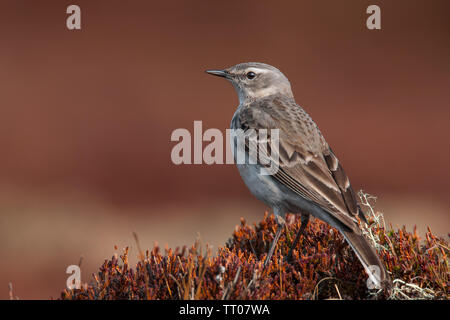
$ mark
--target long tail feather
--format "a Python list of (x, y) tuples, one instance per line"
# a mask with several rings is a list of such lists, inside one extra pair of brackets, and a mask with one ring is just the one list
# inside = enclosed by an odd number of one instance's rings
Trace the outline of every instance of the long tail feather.
[(353, 231), (340, 230), (349, 244), (355, 252), (364, 267), (365, 270), (373, 284), (377, 288), (389, 289), (391, 285), (391, 281), (389, 276), (384, 266), (376, 252), (374, 248), (369, 244), (367, 239), (364, 236)]

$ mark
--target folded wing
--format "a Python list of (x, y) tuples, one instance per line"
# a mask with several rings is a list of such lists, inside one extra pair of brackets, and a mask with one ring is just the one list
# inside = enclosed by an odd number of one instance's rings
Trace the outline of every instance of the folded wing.
[(247, 151), (258, 147), (258, 163), (274, 163), (280, 169), (272, 176), (278, 181), (300, 196), (317, 204), (332, 215), (351, 230), (358, 231), (355, 218), (358, 214), (365, 221), (364, 215), (359, 208), (349, 180), (338, 160), (325, 141), (318, 128), (306, 112), (291, 100), (271, 99), (240, 110), (237, 126), (245, 131), (252, 129), (257, 132), (262, 129), (278, 129), (279, 135), (277, 142), (268, 130), (267, 140), (258, 140), (256, 134), (246, 142)]

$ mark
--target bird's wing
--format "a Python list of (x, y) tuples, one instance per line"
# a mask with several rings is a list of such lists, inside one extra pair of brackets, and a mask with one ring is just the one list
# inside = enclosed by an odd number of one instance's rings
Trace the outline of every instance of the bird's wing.
[(267, 141), (255, 140), (246, 141), (247, 151), (258, 144), (258, 162), (267, 163), (267, 158), (279, 168), (273, 177), (294, 192), (308, 200), (314, 202), (331, 214), (336, 219), (349, 228), (354, 230), (356, 226), (355, 216), (359, 215), (365, 219), (357, 204), (355, 195), (348, 178), (338, 160), (327, 144), (316, 125), (305, 111), (301, 108), (291, 99), (277, 98), (279, 99), (267, 99), (243, 108), (239, 111), (236, 126), (245, 131), (252, 129), (256, 131), (263, 129), (279, 129), (278, 153), (272, 144), (274, 139), (269, 130)]

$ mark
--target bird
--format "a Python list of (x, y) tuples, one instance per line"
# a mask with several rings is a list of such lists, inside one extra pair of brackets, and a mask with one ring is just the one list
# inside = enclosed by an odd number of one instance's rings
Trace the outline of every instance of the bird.
[[(264, 141), (246, 140), (243, 151), (248, 159), (251, 148), (260, 148), (260, 153), (254, 162), (235, 163), (245, 184), (253, 195), (272, 209), (277, 221), (277, 230), (265, 260), (264, 267), (268, 265), (285, 224), (286, 213), (301, 214), (301, 226), (287, 256), (288, 262), (292, 257), (292, 252), (305, 228), (311, 215), (329, 224), (342, 234), (359, 259), (375, 288), (389, 288), (391, 282), (385, 267), (378, 256), (375, 250), (364, 236), (356, 218), (368, 223), (358, 203), (348, 177), (341, 164), (322, 134), (317, 125), (303, 108), (296, 103), (288, 78), (277, 68), (261, 62), (246, 62), (224, 69), (205, 70), (209, 74), (224, 78), (232, 84), (238, 96), (239, 104), (231, 120), (230, 130), (236, 130), (260, 132), (264, 130), (277, 130), (278, 137), (267, 135), (269, 146), (276, 143), (276, 148), (269, 153), (269, 148), (262, 147)], [(264, 171), (268, 165), (261, 160), (264, 159), (276, 164), (277, 170), (269, 174)], [(232, 139), (232, 146), (235, 160), (237, 156), (236, 140)]]

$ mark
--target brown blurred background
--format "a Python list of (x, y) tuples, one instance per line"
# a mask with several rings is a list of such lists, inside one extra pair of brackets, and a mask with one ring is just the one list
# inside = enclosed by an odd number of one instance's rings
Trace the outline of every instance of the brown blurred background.
[[(171, 132), (178, 127), (193, 130), (193, 120), (203, 120), (203, 128), (226, 129), (238, 103), (236, 94), (229, 83), (205, 74), (204, 69), (227, 67), (240, 62), (257, 61), (269, 63), (281, 69), (291, 81), (296, 99), (313, 117), (342, 162), (356, 190), (363, 189), (378, 196), (377, 208), (395, 225), (417, 226), (422, 235), (428, 225), (435, 233), (445, 236), (449, 230), (450, 159), (448, 125), (450, 113), (450, 25), (448, 1), (200, 1), (35, 1), (3, 0), (0, 4), (0, 251), (0, 299), (8, 298), (8, 281), (13, 283), (15, 295), (22, 299), (58, 297), (65, 284), (65, 268), (83, 256), (82, 279), (85, 283), (101, 263), (115, 252), (114, 247), (132, 246), (132, 256), (137, 255), (131, 232), (137, 231), (143, 248), (152, 248), (154, 241), (172, 247), (192, 243), (199, 232), (204, 243), (223, 245), (242, 215), (250, 222), (257, 222), (267, 209), (249, 194), (233, 165), (173, 165), (169, 154), (175, 143), (170, 141)], [(80, 5), (82, 13), (82, 31), (66, 30), (66, 7), (71, 4)], [(370, 31), (365, 27), (366, 9), (371, 3), (381, 6), (382, 30)]]

